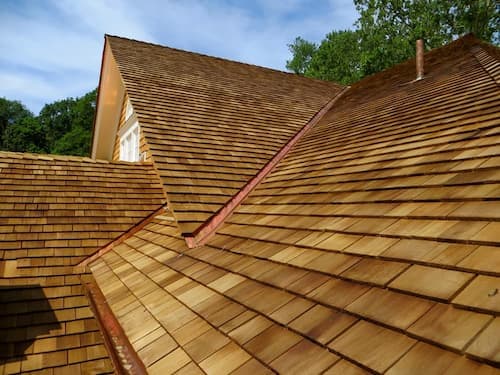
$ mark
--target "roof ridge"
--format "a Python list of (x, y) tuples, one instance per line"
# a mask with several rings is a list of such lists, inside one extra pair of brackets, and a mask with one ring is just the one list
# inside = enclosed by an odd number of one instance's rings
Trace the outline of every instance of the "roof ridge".
[(268, 71), (273, 73), (277, 73), (282, 74), (289, 76), (296, 77), (300, 79), (319, 82), (327, 84), (335, 85), (339, 87), (346, 87), (338, 82), (332, 81), (328, 81), (311, 77), (303, 76), (295, 73), (268, 67), (263, 66), (246, 62), (224, 58), (203, 53), (190, 51), (157, 43), (149, 42), (131, 38), (108, 34), (105, 34), (105, 38), (115, 38), (134, 42), (152, 46), (164, 48), (175, 51), (188, 54), (195, 55), (208, 58), (219, 61), (225, 62), (229, 62), (235, 64), (239, 64)]
[(323, 117), (343, 95), (347, 91), (349, 90), (350, 86), (346, 86), (341, 92), (336, 95), (313, 116), (275, 155), (261, 168), (257, 174), (253, 177), (221, 208), (209, 218), (191, 234), (185, 235), (185, 241), (190, 248), (204, 245), (215, 233), (216, 231), (243, 201), (255, 188), (274, 168), (288, 153), (293, 146), (301, 139), (304, 134), (320, 121)]

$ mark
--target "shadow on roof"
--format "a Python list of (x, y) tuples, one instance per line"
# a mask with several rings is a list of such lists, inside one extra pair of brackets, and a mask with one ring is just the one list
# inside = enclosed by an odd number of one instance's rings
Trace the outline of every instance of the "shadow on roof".
[(40, 285), (33, 285), (0, 286), (0, 326), (1, 330), (0, 339), (0, 364), (4, 364), (8, 362), (18, 361), (24, 358), (31, 352), (30, 348), (36, 339), (55, 330), (61, 329), (61, 325), (58, 320), (48, 299)]

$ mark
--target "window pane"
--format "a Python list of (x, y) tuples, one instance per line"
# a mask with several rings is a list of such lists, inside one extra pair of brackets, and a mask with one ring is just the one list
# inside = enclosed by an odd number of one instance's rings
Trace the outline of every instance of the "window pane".
[(134, 162), (140, 160), (139, 139), (140, 130), (137, 122), (136, 122), (122, 135), (120, 143), (120, 159), (126, 161), (130, 161)]
[(125, 142), (122, 140), (120, 143), (120, 160), (126, 160), (124, 159), (125, 157)]

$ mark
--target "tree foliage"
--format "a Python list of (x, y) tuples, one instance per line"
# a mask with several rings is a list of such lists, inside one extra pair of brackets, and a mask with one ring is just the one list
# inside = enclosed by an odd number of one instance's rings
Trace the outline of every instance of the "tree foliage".
[(33, 115), (23, 104), (18, 101), (14, 101), (8, 100), (4, 98), (0, 98), (0, 147), (3, 143), (3, 139), (5, 131), (13, 124), (17, 123), (24, 119), (28, 117), (33, 117)]
[(293, 72), (301, 75), (305, 73), (306, 69), (309, 65), (312, 57), (316, 51), (317, 46), (313, 43), (307, 41), (300, 37), (297, 37), (294, 42), (288, 45), (289, 50), (292, 54), (292, 59), (286, 62), (286, 68)]
[(358, 32), (346, 30), (347, 31), (336, 31), (329, 33), (321, 43), (312, 57), (305, 73), (306, 76), (329, 80), (344, 84), (348, 84), (362, 78), (360, 62), (360, 49)]
[(38, 116), (34, 116), (24, 105), (17, 101), (11, 101), (0, 97), (0, 145), (3, 150), (25, 152), (62, 154), (85, 156), (89, 155), (93, 120), (95, 111), (96, 89), (79, 98), (69, 98), (48, 104), (43, 107)]
[(298, 37), (291, 51), (293, 55), (291, 61), (300, 61), (300, 70), (292, 69), (287, 63), (287, 68), (297, 73), (312, 77), (346, 83), (351, 83), (366, 75), (377, 72), (414, 56), (415, 50), (415, 40), (423, 38), (427, 49), (441, 46), (464, 34), (472, 32), (479, 38), (498, 45), (500, 34), (499, 26), (500, 2), (493, 0), (353, 0), (360, 15), (354, 25), (355, 31), (334, 31), (328, 34), (318, 47), (313, 50), (311, 56), (305, 60), (302, 46), (315, 44)]
[(498, 5), (492, 0), (353, 0), (360, 15), (356, 23), (360, 33), (361, 55), (361, 64), (365, 74), (372, 74), (414, 56), (416, 39), (424, 39), (427, 49), (439, 47), (451, 41), (461, 35), (472, 32), (479, 38), (491, 42), (495, 42), (495, 34), (498, 38)]
[(32, 116), (27, 116), (22, 118), (18, 121), (9, 125), (4, 132), (4, 138), (3, 147), (5, 150), (21, 152), (46, 153), (48, 150), (46, 146), (45, 134), (36, 117)]
[[(94, 90), (77, 99), (69, 98), (45, 105), (40, 112), (38, 118), (42, 127), (46, 131), (47, 143), (49, 149), (54, 153), (71, 153), (77, 155), (87, 155), (90, 150), (90, 135), (92, 128), (95, 109), (96, 90)], [(72, 133), (76, 138), (65, 137), (65, 135)], [(75, 145), (74, 150), (72, 146), (69, 142)]]

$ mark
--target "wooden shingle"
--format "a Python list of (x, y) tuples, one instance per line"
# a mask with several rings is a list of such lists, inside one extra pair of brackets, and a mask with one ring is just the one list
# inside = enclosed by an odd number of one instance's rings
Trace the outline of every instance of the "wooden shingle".
[(0, 210), (0, 291), (2, 331), (3, 338), (0, 344), (0, 372), (8, 374), (38, 371), (66, 371), (111, 373), (113, 369), (78, 275), (73, 274), (73, 266), (138, 223), (164, 204), (164, 196), (160, 181), (150, 164), (134, 165), (127, 163), (112, 163), (85, 158), (0, 152), (1, 175), (0, 182), (0, 201), (5, 202)]
[[(426, 54), (426, 79), (414, 81), (414, 61), (409, 61), (364, 79), (345, 90), (242, 202), (202, 247), (190, 248), (184, 239), (230, 200), (324, 104), (331, 101), (341, 86), (116, 37), (106, 37), (143, 130), (143, 144), (152, 164), (105, 163), (98, 161), (5, 154), (13, 166), (0, 186), (5, 221), (0, 223), (0, 244), (4, 262), (0, 268), (12, 290), (1, 294), (8, 308), (0, 313), (10, 340), (5, 352), (12, 353), (37, 322), (37, 339), (24, 358), (4, 366), (4, 372), (32, 371), (56, 365), (83, 371), (109, 366), (97, 326), (88, 309), (78, 277), (69, 276), (72, 266), (149, 215), (148, 220), (88, 262), (92, 276), (123, 335), (115, 338), (128, 342), (148, 373), (393, 373), (498, 373), (498, 288), (498, 204), (499, 198), (498, 53), (469, 35)], [(41, 280), (48, 305), (40, 304), (36, 292), (22, 285)], [(162, 186), (174, 211), (151, 214), (166, 201)], [(60, 326), (51, 326), (51, 310)], [(36, 318), (26, 312), (36, 310)]]
[(113, 36), (105, 36), (117, 63), (127, 94), (138, 117), (139, 123), (150, 153), (161, 176), (173, 211), (184, 233), (191, 233), (220, 208), (261, 169), (264, 165), (294, 134), (343, 87), (338, 84), (307, 79), (287, 73)]

